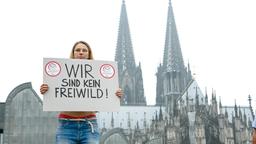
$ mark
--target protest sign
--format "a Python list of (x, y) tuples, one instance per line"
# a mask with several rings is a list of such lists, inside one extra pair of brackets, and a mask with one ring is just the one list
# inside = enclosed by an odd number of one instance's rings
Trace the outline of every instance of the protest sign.
[(48, 84), (49, 88), (47, 92), (43, 95), (43, 110), (46, 111), (118, 111), (120, 106), (120, 100), (115, 94), (119, 87), (118, 82), (118, 77), (117, 66), (116, 62), (108, 61), (104, 61), (80, 59), (71, 59), (49, 58), (44, 58), (43, 61), (43, 80), (45, 84)]

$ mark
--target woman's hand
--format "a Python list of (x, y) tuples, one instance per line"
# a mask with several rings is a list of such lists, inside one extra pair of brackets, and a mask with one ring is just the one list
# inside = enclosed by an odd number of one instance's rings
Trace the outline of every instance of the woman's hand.
[(116, 94), (115, 92), (116, 96), (120, 98), (120, 100), (123, 95), (123, 92), (121, 88), (119, 88), (116, 92)]
[(42, 84), (40, 88), (40, 93), (43, 94), (48, 91), (49, 88), (47, 84)]

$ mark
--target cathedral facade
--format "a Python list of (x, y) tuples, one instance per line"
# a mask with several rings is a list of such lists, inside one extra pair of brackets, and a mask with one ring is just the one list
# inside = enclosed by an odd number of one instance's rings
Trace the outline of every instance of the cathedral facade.
[[(157, 79), (156, 90), (156, 103), (155, 108), (159, 108), (149, 119), (145, 117), (140, 119), (141, 116), (150, 114), (145, 110), (147, 106), (143, 108), (144, 112), (132, 118), (127, 116), (126, 122), (128, 127), (114, 126), (113, 123), (121, 115), (116, 112), (103, 117), (109, 118), (109, 127), (104, 122), (104, 129), (102, 143), (110, 144), (113, 143), (121, 143), (121, 138), (123, 143), (136, 144), (153, 144), (157, 143), (166, 144), (231, 144), (250, 143), (251, 139), (251, 123), (254, 117), (253, 111), (251, 105), (251, 99), (249, 95), (248, 107), (240, 107), (235, 103), (233, 107), (222, 106), (221, 102), (217, 102), (216, 92), (212, 90), (210, 99), (206, 91), (204, 95), (191, 73), (190, 65), (184, 66), (183, 58), (176, 26), (171, 1), (169, 3), (166, 29), (165, 44), (163, 56), (163, 62), (158, 66), (156, 75)], [(121, 12), (117, 46), (115, 59), (118, 63), (119, 71), (122, 73), (119, 75), (121, 86), (124, 90), (125, 94), (123, 104), (130, 105), (130, 111), (139, 110), (136, 106), (146, 105), (145, 98), (143, 94), (143, 81), (140, 66), (137, 68), (134, 67), (135, 64), (130, 33), (126, 8), (125, 2), (123, 1)], [(133, 84), (132, 77), (136, 82), (136, 77), (140, 79), (139, 90), (135, 89), (130, 91), (141, 91), (141, 93), (135, 93), (134, 97), (126, 90), (131, 88)], [(116, 133), (110, 136), (109, 132), (116, 128), (120, 128), (120, 136)], [(137, 75), (130, 75), (135, 71), (139, 71)], [(132, 120), (133, 126), (130, 125)], [(121, 132), (123, 136), (121, 137)]]
[[(100, 143), (103, 144), (242, 144), (251, 143), (251, 124), (254, 117), (250, 95), (248, 98), (249, 101), (248, 106), (240, 106), (234, 103), (234, 106), (223, 106), (221, 101), (217, 102), (217, 97), (216, 93), (213, 89), (209, 97), (206, 90), (204, 94), (198, 85), (196, 79), (192, 77), (189, 63), (186, 67), (184, 64), (173, 12), (171, 1), (169, 1), (165, 44), (162, 63), (157, 67), (156, 102), (154, 106), (147, 105), (144, 91), (141, 64), (136, 65), (133, 50), (126, 8), (125, 1), (123, 0), (121, 11), (116, 51), (115, 60), (118, 64), (119, 79), (119, 83), (124, 92), (124, 96), (121, 100), (121, 107), (119, 112), (100, 112), (97, 114), (99, 127), (101, 135)], [(0, 144), (50, 144), (55, 142), (55, 133), (57, 125), (57, 112), (42, 112), (42, 101), (32, 87), (32, 83), (24, 83), (14, 88), (9, 95), (5, 103), (0, 103)]]

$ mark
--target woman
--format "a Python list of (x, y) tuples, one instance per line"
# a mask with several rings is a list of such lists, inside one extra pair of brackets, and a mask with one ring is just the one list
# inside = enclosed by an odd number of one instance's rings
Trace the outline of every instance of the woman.
[[(85, 112), (60, 112), (59, 117), (59, 124), (56, 135), (56, 143), (59, 144), (98, 144), (99, 142), (99, 133), (96, 118), (96, 112), (92, 111), (87, 111)], [(88, 59), (92, 60), (93, 56), (92, 51), (88, 43), (87, 43), (83, 41), (79, 41), (74, 44), (70, 56), (71, 59)], [(40, 88), (41, 95), (47, 92), (49, 88), (47, 84), (42, 84)], [(123, 94), (123, 93), (121, 89), (117, 90), (115, 94), (120, 98)]]

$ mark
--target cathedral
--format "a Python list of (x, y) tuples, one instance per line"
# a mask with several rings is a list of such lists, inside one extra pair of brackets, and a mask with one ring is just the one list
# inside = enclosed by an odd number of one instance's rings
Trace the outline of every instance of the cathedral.
[[(156, 104), (152, 106), (147, 104), (144, 94), (143, 78), (141, 64), (136, 65), (133, 50), (126, 7), (125, 1), (123, 0), (121, 10), (119, 27), (115, 59), (118, 65), (119, 83), (124, 92), (124, 95), (121, 100), (121, 107), (119, 112), (101, 112), (97, 113), (99, 127), (101, 135), (100, 144), (244, 144), (251, 143), (251, 124), (254, 118), (250, 94), (248, 97), (248, 106), (239, 106), (235, 101), (234, 106), (223, 106), (220, 99), (217, 102), (217, 96), (215, 90), (212, 90), (209, 95), (206, 89), (204, 94), (197, 83), (196, 79), (192, 76), (189, 63), (185, 66), (180, 45), (172, 7), (171, 0), (169, 0), (168, 12), (163, 60), (157, 67), (156, 80)], [(0, 144), (49, 144), (55, 142), (55, 133), (57, 125), (57, 112), (42, 112), (42, 106), (43, 102), (33, 88), (31, 83), (27, 82), (19, 85), (11, 91), (4, 103), (0, 103)]]

